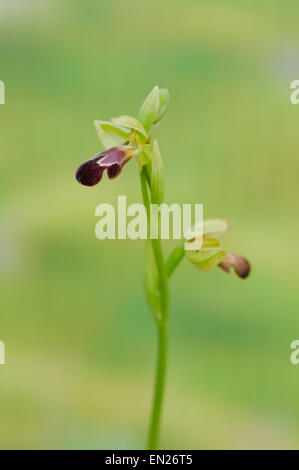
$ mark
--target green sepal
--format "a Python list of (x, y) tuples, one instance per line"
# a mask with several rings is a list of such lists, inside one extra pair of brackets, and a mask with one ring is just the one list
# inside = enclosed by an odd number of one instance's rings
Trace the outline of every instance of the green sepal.
[(229, 229), (231, 225), (229, 221), (224, 219), (209, 219), (203, 221), (203, 232), (206, 237), (215, 237), (217, 238), (224, 233)]
[(111, 119), (112, 122), (117, 125), (123, 127), (136, 130), (146, 138), (147, 138), (147, 134), (144, 127), (143, 126), (137, 119), (131, 116), (127, 115), (124, 115)]
[(103, 145), (105, 149), (111, 148), (112, 147), (121, 145), (128, 140), (130, 132), (129, 130), (116, 124), (109, 122), (105, 121), (95, 120), (94, 123), (96, 130), (97, 134)]

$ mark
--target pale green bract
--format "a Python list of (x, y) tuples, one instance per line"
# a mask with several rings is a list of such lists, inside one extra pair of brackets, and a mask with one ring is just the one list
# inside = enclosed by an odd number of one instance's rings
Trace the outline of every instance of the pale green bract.
[(139, 171), (141, 171), (143, 167), (150, 163), (152, 161), (153, 155), (153, 146), (150, 144), (146, 144), (142, 146), (142, 150), (139, 152), (138, 157), (138, 165)]

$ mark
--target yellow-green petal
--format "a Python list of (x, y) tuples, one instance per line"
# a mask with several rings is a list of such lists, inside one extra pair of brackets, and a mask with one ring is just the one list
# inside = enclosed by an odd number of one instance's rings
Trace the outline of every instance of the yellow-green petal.
[(204, 271), (210, 271), (213, 267), (218, 265), (225, 256), (226, 252), (223, 248), (219, 247), (212, 247), (210, 248), (203, 248), (197, 251), (186, 251), (186, 256), (192, 264), (196, 265), (200, 269)]

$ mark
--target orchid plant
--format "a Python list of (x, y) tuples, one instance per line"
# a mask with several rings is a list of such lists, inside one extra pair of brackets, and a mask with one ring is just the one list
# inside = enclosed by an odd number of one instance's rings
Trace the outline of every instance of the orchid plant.
[[(186, 258), (198, 268), (204, 271), (208, 271), (217, 266), (229, 274), (231, 267), (240, 278), (246, 278), (250, 271), (250, 264), (244, 257), (228, 252), (220, 246), (219, 237), (231, 227), (228, 221), (221, 219), (211, 219), (203, 222), (203, 233), (199, 249), (192, 249), (194, 245), (194, 238), (186, 240), (173, 250), (166, 260), (163, 252), (160, 238), (146, 239), (145, 286), (145, 290), (149, 306), (157, 327), (158, 339), (158, 348), (156, 376), (152, 409), (148, 438), (148, 449), (157, 449), (165, 384), (165, 376), (166, 370), (169, 305), (168, 283), (169, 279), (182, 260)], [(121, 172), (126, 163), (136, 157), (139, 171), (143, 201), (148, 217), (148, 234), (150, 230), (150, 204), (162, 204), (164, 193), (163, 163), (157, 139), (152, 141), (151, 127), (160, 122), (167, 110), (169, 101), (169, 93), (167, 89), (159, 89), (156, 85), (145, 100), (141, 107), (138, 120), (131, 116), (125, 115), (106, 121), (95, 121), (96, 131), (105, 149), (78, 167), (75, 178), (84, 186), (93, 186), (101, 182), (105, 169), (109, 179), (116, 178)]]

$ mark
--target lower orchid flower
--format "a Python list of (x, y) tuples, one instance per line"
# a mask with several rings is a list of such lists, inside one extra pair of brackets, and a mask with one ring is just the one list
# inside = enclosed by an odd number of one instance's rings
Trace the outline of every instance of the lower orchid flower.
[(232, 266), (237, 274), (240, 278), (246, 278), (249, 274), (251, 269), (250, 264), (247, 259), (242, 256), (228, 252), (220, 246), (220, 243), (218, 237), (230, 228), (230, 225), (228, 221), (221, 219), (212, 219), (203, 222), (203, 230), (202, 245), (200, 249), (196, 250), (192, 250), (188, 249), (188, 244), (194, 243), (194, 239), (187, 240), (185, 243), (185, 253), (190, 262), (203, 271), (209, 271), (215, 266), (222, 268), (225, 272), (229, 273)]

